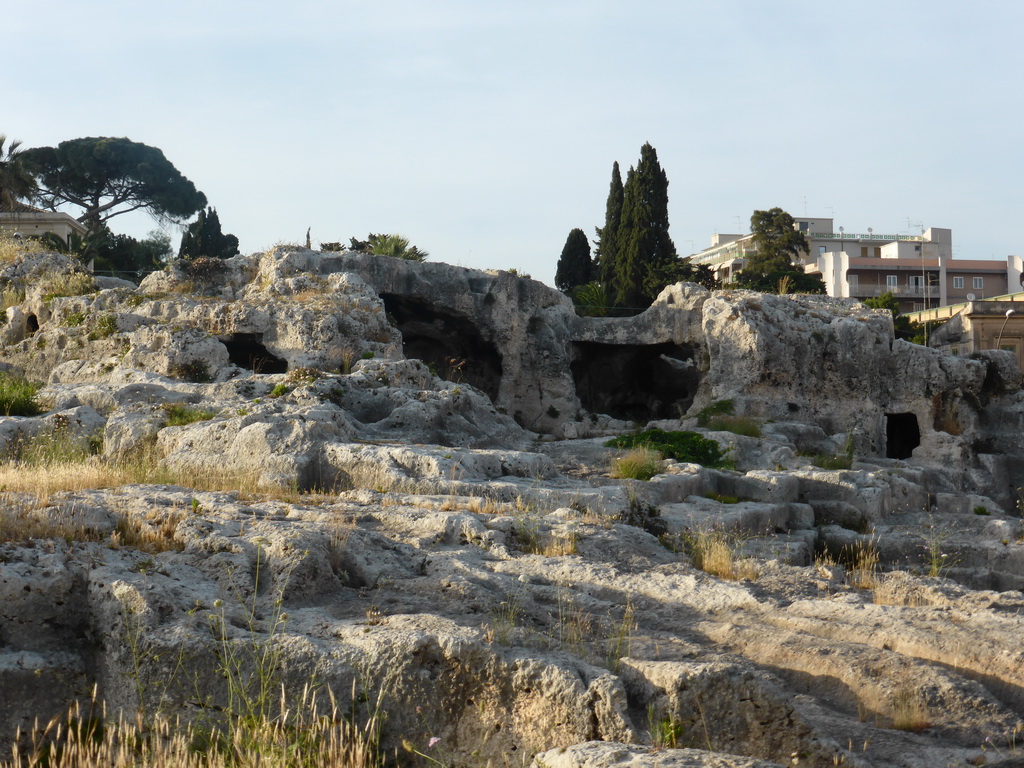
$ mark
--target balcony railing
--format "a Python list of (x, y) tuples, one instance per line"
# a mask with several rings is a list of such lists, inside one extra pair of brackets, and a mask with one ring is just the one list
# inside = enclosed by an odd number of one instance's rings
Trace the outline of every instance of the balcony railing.
[(938, 299), (940, 294), (939, 287), (935, 285), (929, 286), (902, 285), (896, 286), (861, 285), (850, 284), (850, 296), (859, 297), (876, 297), (889, 292), (896, 297), (925, 297)]

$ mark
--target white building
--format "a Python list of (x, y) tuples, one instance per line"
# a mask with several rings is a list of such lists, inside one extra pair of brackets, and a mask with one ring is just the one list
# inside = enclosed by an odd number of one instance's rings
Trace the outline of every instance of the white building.
[[(903, 312), (1006, 294), (1020, 289), (1023, 267), (1020, 256), (1010, 256), (1004, 261), (957, 260), (953, 258), (951, 229), (930, 228), (917, 235), (889, 233), (846, 233), (842, 227), (836, 232), (831, 218), (794, 218), (794, 226), (805, 234), (810, 248), (802, 260), (805, 271), (820, 274), (830, 296), (865, 299), (891, 292), (898, 300)], [(751, 234), (743, 235), (714, 235), (711, 247), (690, 257), (694, 262), (711, 267), (723, 284), (731, 282), (754, 250)]]

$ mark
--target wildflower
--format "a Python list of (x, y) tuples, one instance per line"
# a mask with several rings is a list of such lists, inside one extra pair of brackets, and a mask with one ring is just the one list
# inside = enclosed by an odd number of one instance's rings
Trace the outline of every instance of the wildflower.
[(441, 741), (440, 737), (431, 737), (428, 743), (428, 748), (432, 748)]

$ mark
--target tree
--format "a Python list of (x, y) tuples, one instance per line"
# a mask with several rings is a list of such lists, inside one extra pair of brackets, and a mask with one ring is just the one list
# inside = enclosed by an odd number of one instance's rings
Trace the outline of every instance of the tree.
[(569, 234), (558, 262), (555, 277), (555, 283), (559, 290), (569, 293), (578, 287), (589, 283), (595, 276), (595, 271), (590, 252), (590, 245), (583, 230), (575, 227)]
[(32, 197), (38, 187), (32, 174), (25, 165), (24, 151), (20, 149), (21, 142), (17, 140), (12, 140), (5, 150), (7, 137), (0, 133), (0, 208), (11, 210), (16, 202)]
[(83, 209), (78, 219), (94, 234), (99, 233), (103, 224), (112, 217), (137, 210), (145, 210), (155, 217), (182, 222), (206, 207), (206, 197), (167, 160), (161, 150), (123, 138), (98, 137), (76, 139), (62, 142), (56, 147), (42, 147), (26, 150), (22, 153), (27, 167), (38, 179), (41, 189), (37, 196), (44, 206), (54, 210), (61, 205), (68, 204)]
[(878, 296), (865, 299), (863, 303), (870, 308), (888, 310), (892, 316), (895, 338), (912, 339), (918, 331), (906, 315), (901, 314), (898, 301), (892, 292), (886, 292)]
[(647, 279), (646, 290), (656, 296), (664, 287), (680, 282), (696, 283), (710, 290), (720, 289), (720, 284), (712, 269), (706, 265), (700, 264), (693, 264), (690, 259), (678, 258), (654, 267), (650, 271)]
[(98, 233), (90, 233), (82, 240), (72, 243), (72, 247), (84, 261), (92, 261), (94, 271), (98, 274), (119, 276), (137, 280), (146, 274), (162, 267), (173, 252), (169, 236), (160, 230), (151, 231), (145, 239), (138, 240), (128, 235), (115, 234), (104, 224)]
[(618, 231), (620, 225), (624, 191), (618, 161), (613, 163), (612, 179), (606, 205), (605, 225), (601, 228), (596, 228), (597, 238), (594, 255), (600, 281), (606, 286), (611, 284), (614, 279), (617, 254)]
[(763, 276), (773, 272), (790, 270), (795, 262), (808, 250), (808, 243), (804, 234), (795, 228), (793, 217), (782, 209), (777, 207), (765, 211), (755, 210), (751, 218), (752, 241), (756, 252), (747, 258), (742, 272)]
[(658, 294), (652, 291), (651, 273), (663, 268), (677, 258), (675, 246), (669, 235), (667, 178), (658, 161), (656, 151), (648, 142), (641, 149), (641, 156), (635, 170), (631, 168), (624, 186), (622, 209), (617, 236), (613, 291), (615, 303), (621, 307), (646, 308)]
[(178, 253), (178, 258), (191, 259), (203, 257), (218, 258), (228, 258), (237, 254), (239, 243), (238, 238), (231, 234), (223, 234), (216, 209), (211, 207), (200, 211), (196, 221), (190, 224), (183, 234)]
[(410, 246), (409, 239), (397, 234), (376, 234), (370, 233), (365, 241), (361, 241), (355, 238), (350, 238), (350, 249), (354, 251), (394, 257), (412, 261), (423, 262), (429, 256), (428, 252), (421, 250), (416, 246)]

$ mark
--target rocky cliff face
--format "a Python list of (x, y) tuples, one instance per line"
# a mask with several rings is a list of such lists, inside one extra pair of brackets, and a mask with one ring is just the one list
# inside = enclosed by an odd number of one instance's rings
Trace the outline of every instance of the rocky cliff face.
[[(387, 744), (442, 742), (436, 759), (461, 766), (539, 753), (538, 766), (670, 762), (675, 765), (960, 765), (1013, 750), (1024, 712), (1018, 644), (1024, 575), (1020, 488), (1024, 483), (1024, 408), (1020, 372), (1003, 352), (962, 360), (894, 340), (889, 317), (850, 301), (669, 286), (645, 314), (623, 319), (578, 317), (561, 293), (506, 273), (283, 248), (269, 253), (181, 265), (134, 285), (75, 276), (73, 261), (52, 254), (27, 258), (0, 269), (0, 286), (23, 291), (0, 331), (0, 362), (42, 382), (46, 414), (0, 418), (0, 446), (10, 456), (39, 440), (102, 445), (96, 466), (121, 467), (145, 457), (173, 480), (47, 492), (4, 487), (0, 521), (0, 657), (0, 739), (99, 687), (110, 708), (213, 715), (228, 706), (223, 655), (273, 650), (271, 676), (293, 693), (310, 683), (347, 701), (355, 685), (388, 711)], [(615, 478), (603, 439), (638, 424), (696, 430), (729, 451), (730, 469), (664, 460), (649, 481)], [(757, 429), (747, 436), (713, 429), (704, 416), (726, 405)]]

